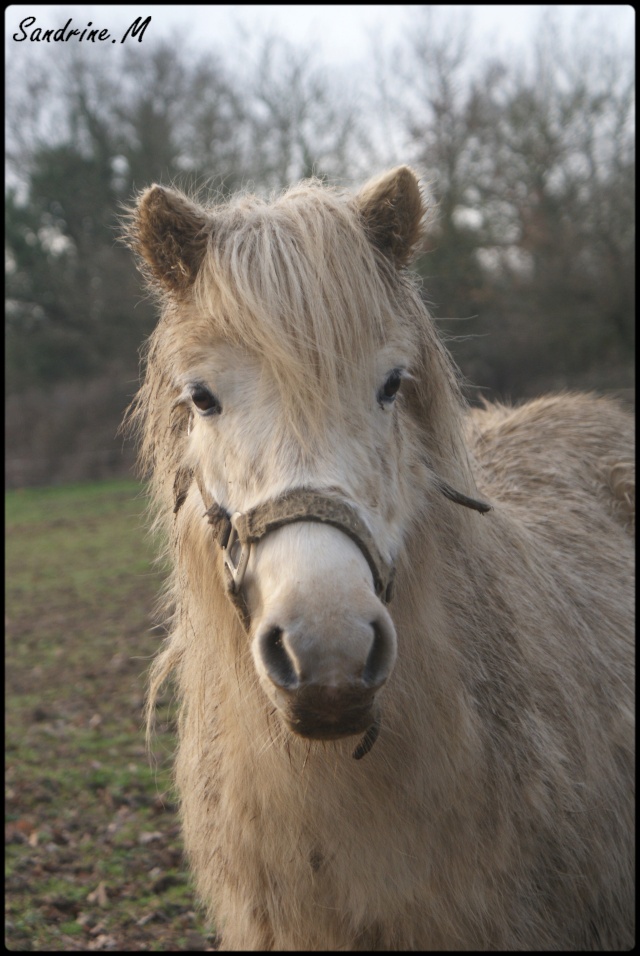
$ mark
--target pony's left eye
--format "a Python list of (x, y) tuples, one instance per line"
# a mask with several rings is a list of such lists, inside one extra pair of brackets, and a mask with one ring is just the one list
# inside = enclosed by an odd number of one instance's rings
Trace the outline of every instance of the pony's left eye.
[(381, 407), (389, 406), (393, 403), (400, 388), (402, 381), (402, 369), (394, 369), (388, 376), (384, 384), (379, 390), (377, 394), (377, 400)]
[(222, 407), (217, 397), (204, 386), (200, 384), (196, 384), (190, 388), (192, 402), (201, 413), (212, 415), (221, 413)]

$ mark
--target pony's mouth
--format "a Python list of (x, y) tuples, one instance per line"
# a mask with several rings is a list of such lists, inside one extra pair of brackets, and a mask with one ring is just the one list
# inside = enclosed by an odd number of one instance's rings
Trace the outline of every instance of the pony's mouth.
[(301, 701), (289, 706), (283, 716), (286, 724), (291, 731), (299, 736), (315, 740), (334, 740), (365, 733), (377, 719), (373, 703), (372, 695), (367, 694), (365, 700), (347, 707), (329, 706), (320, 701)]

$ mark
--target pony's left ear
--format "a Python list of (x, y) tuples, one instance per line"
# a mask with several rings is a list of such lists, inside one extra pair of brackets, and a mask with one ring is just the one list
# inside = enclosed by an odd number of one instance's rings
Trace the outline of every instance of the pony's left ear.
[(180, 294), (187, 291), (194, 281), (206, 250), (212, 224), (203, 209), (190, 201), (180, 192), (157, 185), (153, 185), (140, 194), (137, 204), (130, 217), (126, 240), (141, 259), (141, 267), (153, 284), (160, 284), (167, 291)]
[(399, 267), (406, 265), (415, 253), (423, 235), (423, 222), (425, 211), (417, 175), (408, 166), (401, 166), (387, 172), (365, 184), (355, 197), (354, 202), (363, 220), (371, 241)]

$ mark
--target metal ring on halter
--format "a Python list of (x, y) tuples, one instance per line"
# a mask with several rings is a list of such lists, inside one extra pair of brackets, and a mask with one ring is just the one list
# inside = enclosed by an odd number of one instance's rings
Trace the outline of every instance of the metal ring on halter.
[(234, 593), (238, 592), (242, 586), (251, 551), (251, 542), (244, 543), (240, 540), (236, 522), (241, 516), (241, 512), (235, 512), (230, 519), (231, 529), (226, 543), (222, 548), (223, 552), (224, 564), (228, 571), (232, 580), (232, 589)]

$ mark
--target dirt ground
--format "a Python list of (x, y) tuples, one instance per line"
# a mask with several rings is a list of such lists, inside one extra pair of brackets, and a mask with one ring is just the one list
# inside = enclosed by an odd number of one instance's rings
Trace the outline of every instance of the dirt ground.
[(153, 761), (145, 749), (142, 713), (146, 670), (164, 635), (151, 616), (163, 572), (151, 563), (155, 545), (146, 534), (140, 487), (130, 481), (8, 493), (6, 500), (7, 525), (6, 646), (6, 946), (12, 950), (214, 950), (215, 934), (208, 934), (185, 867), (170, 773), (174, 715), (169, 689), (159, 708)]

